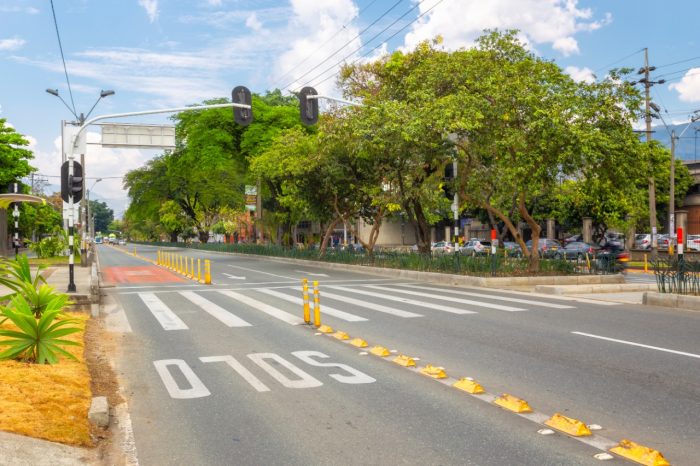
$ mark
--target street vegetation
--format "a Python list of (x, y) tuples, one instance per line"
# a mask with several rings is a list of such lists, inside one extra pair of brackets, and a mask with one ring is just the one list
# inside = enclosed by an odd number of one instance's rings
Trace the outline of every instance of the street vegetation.
[[(326, 108), (316, 128), (300, 125), (297, 100), (277, 90), (253, 97), (254, 122), (245, 128), (235, 125), (229, 110), (188, 111), (175, 115), (177, 147), (125, 176), (125, 185), (131, 199), (124, 226), (132, 238), (146, 240), (192, 238), (206, 243), (211, 232), (233, 235), (253, 219), (245, 215), (244, 186), (261, 184), (263, 215), (256, 225), (277, 245), (292, 247), (296, 241), (295, 226), (302, 220), (321, 222), (320, 255), (326, 254), (327, 240), (337, 225), (346, 224), (352, 233), (359, 218), (372, 227), (370, 235), (359, 240), (371, 256), (383, 221), (397, 217), (414, 229), (419, 252), (430, 254), (430, 226), (451, 216), (446, 190), (458, 193), (461, 214), (482, 218), (498, 229), (499, 238), (511, 237), (520, 244), (532, 272), (539, 270), (539, 255), (529, 253), (517, 229), (520, 222), (528, 224), (536, 251), (544, 219), (553, 218), (564, 227), (580, 232), (582, 217), (591, 217), (598, 239), (610, 228), (624, 229), (633, 221), (639, 230), (648, 229), (648, 177), (656, 178), (656, 204), (662, 221), (668, 199), (670, 152), (659, 144), (643, 144), (632, 126), (642, 115), (640, 92), (627, 79), (632, 70), (614, 70), (607, 78), (593, 82), (576, 82), (556, 64), (536, 56), (517, 39), (517, 31), (490, 31), (478, 39), (474, 48), (449, 52), (442, 49), (439, 38), (419, 45), (412, 51), (396, 52), (372, 62), (346, 65), (337, 80), (344, 97), (363, 105)], [(679, 163), (675, 180), (679, 204), (691, 183), (687, 169)], [(458, 168), (455, 178), (445, 180), (445, 168), (456, 159)]]

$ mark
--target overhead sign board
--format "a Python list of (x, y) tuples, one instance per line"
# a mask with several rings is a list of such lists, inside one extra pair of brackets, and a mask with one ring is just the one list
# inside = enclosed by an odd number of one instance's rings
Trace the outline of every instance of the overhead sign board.
[(102, 147), (129, 148), (162, 149), (171, 149), (175, 148), (175, 129), (173, 125), (153, 125), (131, 124), (119, 124), (105, 123), (100, 125), (102, 128)]
[(256, 186), (246, 185), (245, 188), (245, 199), (246, 209), (252, 211), (256, 211), (257, 197), (257, 191)]

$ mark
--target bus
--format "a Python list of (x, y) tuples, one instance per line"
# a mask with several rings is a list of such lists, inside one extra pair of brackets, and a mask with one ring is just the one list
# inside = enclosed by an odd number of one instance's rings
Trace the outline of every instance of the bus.
[(103, 243), (103, 239), (101, 235), (97, 235), (96, 237), (95, 235), (95, 244), (101, 244)]

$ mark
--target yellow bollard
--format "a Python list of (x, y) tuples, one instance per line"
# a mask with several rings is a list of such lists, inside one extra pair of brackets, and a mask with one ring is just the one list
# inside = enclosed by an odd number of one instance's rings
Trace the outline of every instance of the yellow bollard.
[(205, 260), (205, 272), (204, 283), (207, 284), (211, 284), (211, 273), (210, 260)]
[(589, 254), (587, 252), (586, 255), (586, 260), (588, 269), (590, 270), (591, 266)]
[(201, 283), (202, 279), (201, 270), (201, 259), (198, 259), (197, 264), (198, 264), (197, 269), (198, 270), (197, 275), (197, 281)]
[(303, 306), (303, 310), (304, 320), (306, 324), (311, 324), (310, 315), (309, 299), (308, 290), (308, 281), (305, 277), (302, 281), (302, 288)]
[(193, 279), (195, 278), (194, 271), (194, 258), (191, 258), (190, 264), (191, 266), (190, 271), (189, 278)]
[(647, 273), (648, 271), (647, 255), (645, 252), (644, 257), (644, 272)]
[(177, 273), (181, 274), (182, 272), (182, 256), (178, 255), (177, 258), (177, 265), (176, 269)]
[(320, 296), (318, 288), (318, 280), (313, 282), (314, 306), (314, 324), (317, 328), (321, 326), (320, 303)]
[(134, 247), (133, 251), (133, 255), (136, 256), (137, 256), (136, 249), (136, 247)]

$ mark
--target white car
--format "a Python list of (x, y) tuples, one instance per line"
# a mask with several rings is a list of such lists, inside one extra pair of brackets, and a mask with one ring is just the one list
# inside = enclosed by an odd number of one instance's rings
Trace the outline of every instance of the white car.
[(696, 235), (688, 235), (686, 245), (687, 243), (687, 249), (690, 251), (700, 251), (700, 235), (694, 234)]

